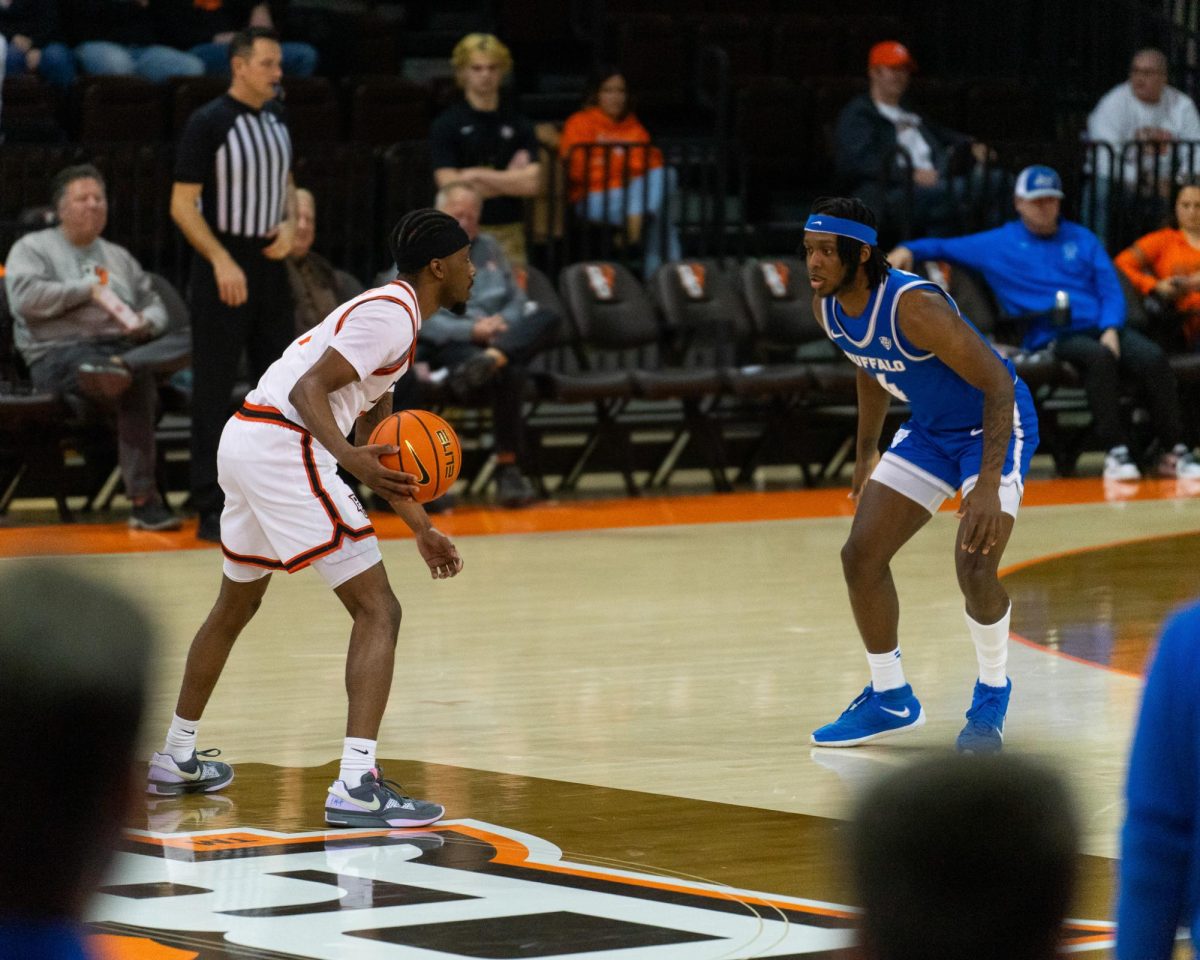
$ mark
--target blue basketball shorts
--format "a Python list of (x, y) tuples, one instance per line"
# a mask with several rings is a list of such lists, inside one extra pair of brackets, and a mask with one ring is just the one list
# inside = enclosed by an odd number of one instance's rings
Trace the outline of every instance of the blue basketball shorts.
[[(893, 489), (935, 513), (947, 498), (953, 497), (960, 489), (965, 496), (973, 488), (978, 478), (983, 450), (983, 427), (946, 431), (930, 430), (911, 418), (898, 429), (888, 450), (882, 457), (871, 478)], [(1015, 517), (1023, 495), (1024, 480), (1039, 439), (1037, 418), (1029, 388), (1019, 378), (1015, 384), (1013, 427), (1002, 472), (1000, 492), (1002, 510)]]

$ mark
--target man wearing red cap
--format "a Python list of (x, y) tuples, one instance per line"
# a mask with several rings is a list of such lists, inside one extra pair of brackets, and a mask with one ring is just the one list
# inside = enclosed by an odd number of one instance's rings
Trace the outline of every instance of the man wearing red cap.
[(835, 132), (836, 168), (847, 190), (868, 204), (887, 221), (900, 220), (906, 192), (903, 178), (911, 178), (913, 187), (912, 221), (908, 226), (912, 235), (944, 235), (955, 227), (955, 198), (948, 171), (955, 152), (969, 147), (978, 163), (986, 160), (988, 149), (967, 135), (929, 122), (911, 110), (904, 97), (917, 65), (906, 46), (890, 39), (873, 45), (868, 56), (869, 92), (852, 99), (840, 113)]

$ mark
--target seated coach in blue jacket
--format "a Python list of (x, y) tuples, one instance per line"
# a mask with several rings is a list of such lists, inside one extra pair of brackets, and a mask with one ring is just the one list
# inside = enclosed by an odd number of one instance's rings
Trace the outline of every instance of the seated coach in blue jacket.
[(1023, 348), (1032, 351), (1051, 347), (1057, 357), (1075, 366), (1082, 374), (1098, 442), (1107, 450), (1104, 478), (1119, 481), (1137, 481), (1142, 475), (1129, 450), (1127, 431), (1119, 412), (1118, 399), (1121, 376), (1136, 382), (1146, 397), (1163, 453), (1155, 466), (1160, 476), (1200, 478), (1200, 465), (1184, 443), (1178, 391), (1174, 376), (1162, 348), (1125, 324), (1125, 298), (1114, 267), (1097, 236), (1082, 225), (1061, 218), (1062, 183), (1056, 170), (1037, 164), (1024, 169), (1017, 178), (1013, 202), (1019, 217), (991, 230), (955, 238), (930, 238), (907, 242), (888, 256), (893, 267), (910, 270), (915, 261), (946, 261), (978, 271), (988, 283), (1005, 313), (1024, 320)]

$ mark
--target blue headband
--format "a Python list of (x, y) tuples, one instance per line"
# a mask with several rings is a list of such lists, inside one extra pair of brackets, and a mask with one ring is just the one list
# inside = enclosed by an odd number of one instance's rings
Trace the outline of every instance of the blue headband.
[(808, 217), (805, 226), (805, 231), (828, 233), (851, 238), (872, 246), (877, 245), (877, 233), (875, 229), (865, 224), (855, 221), (826, 214), (813, 214)]

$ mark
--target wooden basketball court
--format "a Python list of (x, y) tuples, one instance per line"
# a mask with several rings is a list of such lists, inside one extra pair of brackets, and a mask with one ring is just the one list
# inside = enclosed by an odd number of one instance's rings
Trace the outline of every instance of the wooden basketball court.
[[(91, 910), (99, 949), (120, 958), (373, 958), (618, 956), (636, 958), (840, 957), (851, 944), (852, 907), (838, 827), (863, 784), (920, 751), (952, 749), (976, 672), (952, 565), (954, 517), (943, 511), (917, 536), (896, 562), (905, 668), (930, 717), (926, 727), (889, 745), (840, 751), (811, 749), (808, 732), (839, 713), (867, 681), (866, 667), (842, 583), (838, 553), (851, 517), (844, 489), (544, 504), (518, 513), (466, 508), (437, 519), (456, 538), (467, 567), (453, 582), (431, 582), (397, 518), (380, 519), (384, 557), (405, 612), (391, 703), (379, 743), (386, 775), (447, 807), (448, 821), (422, 831), (325, 831), (321, 808), (341, 747), (348, 617), (313, 572), (275, 576), (260, 613), (236, 647), (201, 728), (201, 747), (219, 746), (238, 777), (222, 795), (149, 799), (135, 815), (112, 877)], [(1200, 591), (1200, 488), (1160, 480), (1118, 490), (1094, 480), (1031, 481), (1004, 567), (1014, 603), (1008, 748), (1048, 758), (1070, 779), (1085, 815), (1084, 882), (1069, 933), (1073, 951), (1099, 951), (1108, 943), (1124, 765), (1146, 658), (1163, 615)], [(132, 534), (122, 526), (0, 528), (0, 564), (47, 553), (139, 595), (163, 628), (160, 668), (142, 748), (146, 755), (162, 741), (190, 638), (211, 604), (220, 576), (220, 555), (190, 533)]]

